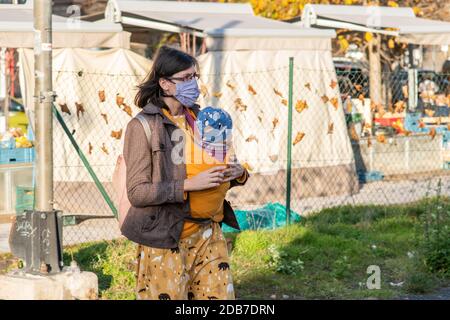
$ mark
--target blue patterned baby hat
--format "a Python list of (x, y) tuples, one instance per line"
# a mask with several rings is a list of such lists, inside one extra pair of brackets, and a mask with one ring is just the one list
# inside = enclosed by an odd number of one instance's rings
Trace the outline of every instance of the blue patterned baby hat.
[(228, 112), (218, 107), (207, 106), (207, 107), (200, 110), (195, 121), (195, 125), (199, 135), (199, 141), (201, 141), (201, 146), (211, 155), (223, 162), (227, 153), (230, 149), (232, 144), (232, 128), (233, 126), (232, 119)]

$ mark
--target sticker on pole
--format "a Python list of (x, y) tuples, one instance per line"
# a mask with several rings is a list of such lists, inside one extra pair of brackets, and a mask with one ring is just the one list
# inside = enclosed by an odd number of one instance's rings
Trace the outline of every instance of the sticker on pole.
[(42, 43), (41, 46), (42, 51), (51, 51), (52, 49), (52, 43)]

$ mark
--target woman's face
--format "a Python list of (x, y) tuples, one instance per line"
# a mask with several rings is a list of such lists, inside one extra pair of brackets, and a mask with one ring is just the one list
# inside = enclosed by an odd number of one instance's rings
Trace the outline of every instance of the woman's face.
[(196, 75), (196, 71), (194, 66), (174, 74), (170, 77), (166, 78), (162, 78), (158, 81), (161, 87), (164, 91), (166, 95), (175, 95), (176, 91), (176, 84), (184, 81), (188, 81), (192, 79)]

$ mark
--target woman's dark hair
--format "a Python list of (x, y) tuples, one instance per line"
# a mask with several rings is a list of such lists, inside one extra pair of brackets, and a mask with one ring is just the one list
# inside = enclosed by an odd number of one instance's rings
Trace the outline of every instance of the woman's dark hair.
[(196, 59), (192, 56), (180, 50), (166, 46), (159, 47), (159, 49), (153, 61), (153, 64), (150, 72), (142, 83), (138, 87), (138, 92), (135, 98), (135, 105), (140, 108), (145, 107), (149, 102), (161, 108), (165, 106), (162, 97), (163, 91), (159, 84), (160, 77), (161, 78), (169, 77), (179, 72), (187, 69), (193, 66), (198, 66)]

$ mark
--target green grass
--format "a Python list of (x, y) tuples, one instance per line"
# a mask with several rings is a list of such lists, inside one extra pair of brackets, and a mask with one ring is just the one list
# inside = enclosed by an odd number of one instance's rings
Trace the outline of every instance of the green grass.
[[(237, 295), (239, 299), (269, 299), (275, 294), (277, 299), (287, 295), (291, 298), (322, 299), (358, 299), (373, 298), (386, 299), (408, 294), (416, 294), (425, 293), (449, 283), (448, 275), (433, 273), (427, 265), (423, 250), (425, 239), (421, 219), (430, 209), (430, 201), (423, 201), (407, 205), (377, 206), (344, 206), (323, 210), (296, 224), (274, 230), (248, 231), (226, 235), (233, 240), (233, 250), (231, 256), (232, 267)], [(69, 264), (72, 257), (78, 262), (83, 270), (92, 271), (98, 275), (101, 299), (134, 299), (135, 273), (134, 275), (136, 246), (126, 239), (106, 242), (92, 243), (66, 248), (64, 256), (65, 264)], [(369, 276), (366, 269), (371, 265), (379, 266), (381, 271), (381, 289), (367, 290), (366, 282)], [(450, 201), (441, 201), (441, 205), (450, 213)], [(390, 285), (402, 282), (402, 286)]]

